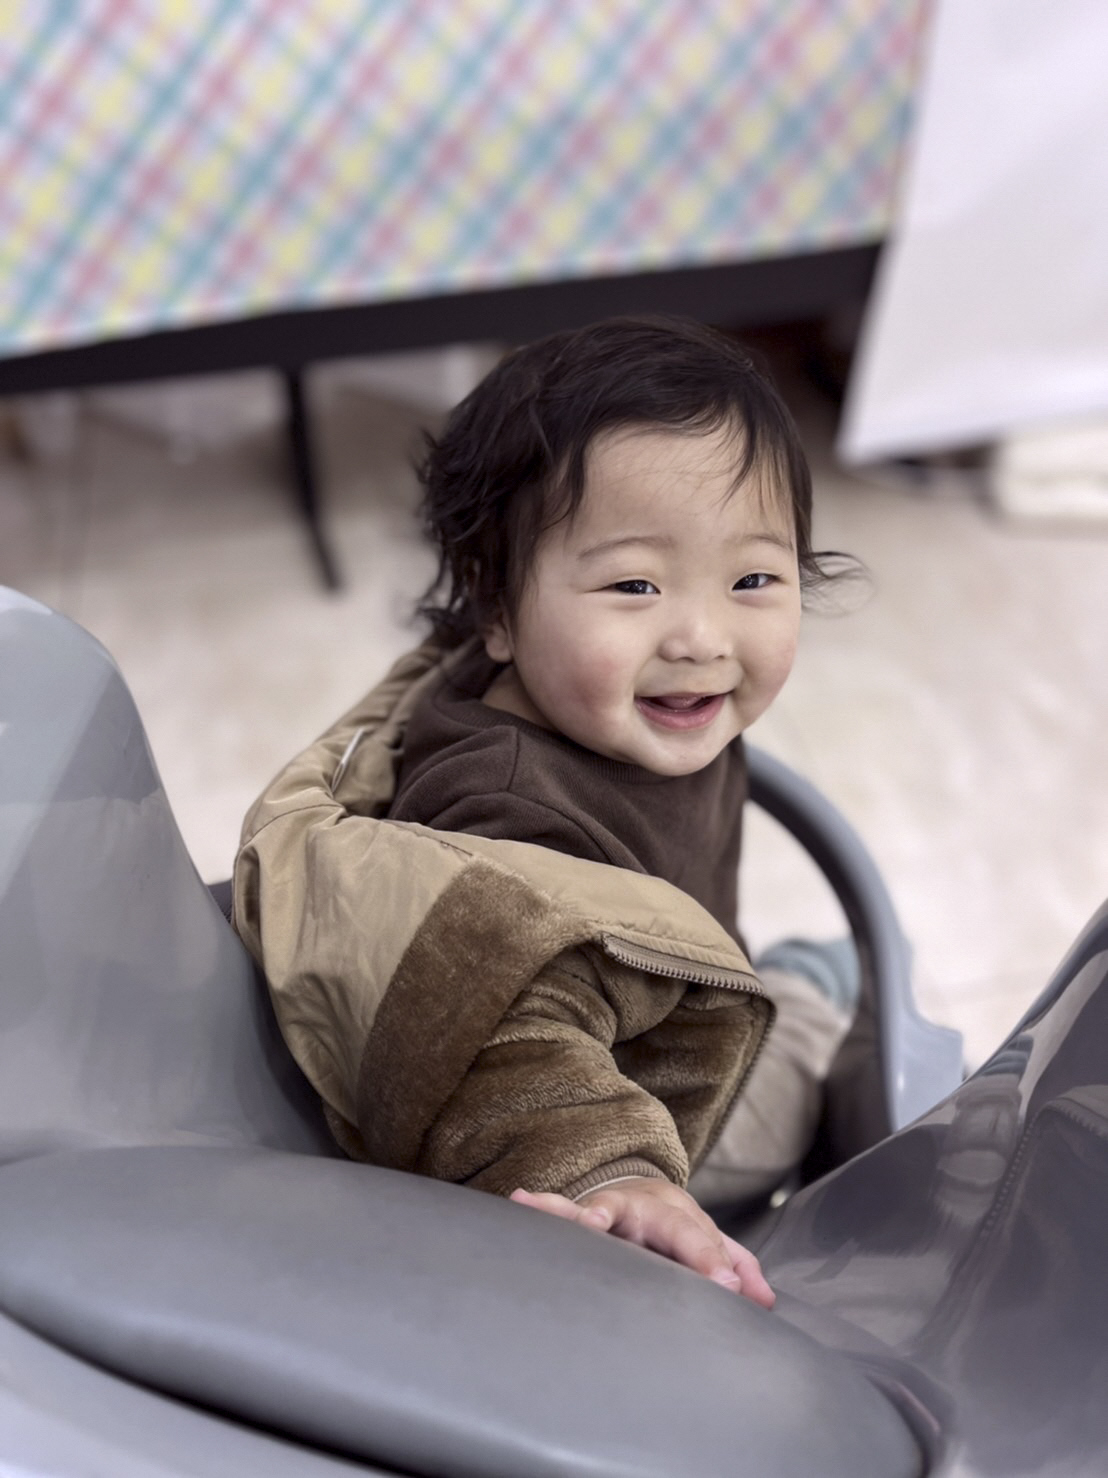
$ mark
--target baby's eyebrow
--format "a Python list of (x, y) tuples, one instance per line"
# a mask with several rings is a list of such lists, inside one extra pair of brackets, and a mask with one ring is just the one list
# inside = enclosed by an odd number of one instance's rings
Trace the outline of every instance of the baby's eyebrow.
[(675, 542), (669, 535), (623, 535), (604, 540), (588, 547), (577, 554), (579, 559), (591, 559), (618, 549), (633, 545), (657, 548), (672, 548)]
[[(616, 536), (591, 545), (579, 552), (577, 557), (582, 560), (590, 560), (630, 546), (667, 549), (673, 547), (676, 541), (669, 535), (641, 534)], [(724, 540), (724, 543), (742, 546), (757, 543), (767, 543), (790, 554), (795, 553), (795, 542), (790, 538), (767, 529)]]
[(795, 541), (791, 538), (766, 530), (750, 535), (738, 542), (747, 543), (767, 543), (779, 548), (786, 552), (791, 554), (795, 552)]

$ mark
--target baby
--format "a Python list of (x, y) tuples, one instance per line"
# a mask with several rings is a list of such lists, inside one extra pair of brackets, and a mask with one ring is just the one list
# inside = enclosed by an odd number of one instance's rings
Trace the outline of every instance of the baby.
[[(745, 771), (741, 736), (777, 697), (794, 661), (804, 588), (826, 577), (810, 542), (811, 478), (793, 422), (773, 388), (732, 340), (690, 320), (628, 317), (556, 335), (509, 354), (455, 411), (421, 463), (426, 526), (439, 551), (439, 574), (423, 608), (434, 637), (272, 786), (247, 822), (236, 877), (236, 924), (267, 972), (281, 1019), (322, 1013), (330, 1024), (294, 1053), (323, 1096), (335, 1134), (353, 1155), (477, 1187), (646, 1245), (768, 1306), (774, 1301), (753, 1255), (723, 1234), (686, 1188), (689, 1175), (727, 1131), (774, 1012), (744, 957), (735, 916)], [(381, 908), (378, 934), (403, 936), (378, 963), (353, 919), (372, 889)], [(263, 931), (265, 886), (296, 918)], [(335, 814), (308, 822), (308, 795)], [(448, 860), (465, 874), (431, 885)]]

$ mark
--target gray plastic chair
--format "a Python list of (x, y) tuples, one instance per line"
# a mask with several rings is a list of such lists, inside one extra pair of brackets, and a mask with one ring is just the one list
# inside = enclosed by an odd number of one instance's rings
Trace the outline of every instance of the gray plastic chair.
[[(284, 1050), (252, 968), (183, 850), (132, 702), (110, 658), (79, 628), (22, 597), (0, 591), (0, 1472), (62, 1478), (90, 1475), (375, 1474), (717, 1478), (1070, 1475), (1102, 1473), (1108, 1424), (1102, 1225), (1108, 1204), (1108, 910), (1098, 916), (1041, 1000), (989, 1063), (925, 1116), (790, 1199), (761, 1254), (780, 1301), (770, 1314), (653, 1255), (485, 1195), (336, 1158), (314, 1102)], [(853, 923), (874, 896), (861, 886), (847, 907)], [(901, 1036), (901, 1070), (910, 1075), (918, 1054)], [(886, 988), (873, 985), (877, 1038)], [(913, 1100), (900, 1093), (882, 1111), (901, 1114)]]
[(473, 1191), (347, 1162), (334, 1154), (317, 1105), (284, 1048), (250, 962), (190, 862), (172, 817), (134, 704), (110, 656), (80, 628), (26, 598), (0, 592), (0, 1362), (0, 1470), (48, 1475), (366, 1472), (495, 1475), (719, 1475), (742, 1471), (855, 1475), (875, 1452), (890, 1476), (918, 1472), (917, 1444), (899, 1414), (865, 1375), (783, 1322), (659, 1258)]

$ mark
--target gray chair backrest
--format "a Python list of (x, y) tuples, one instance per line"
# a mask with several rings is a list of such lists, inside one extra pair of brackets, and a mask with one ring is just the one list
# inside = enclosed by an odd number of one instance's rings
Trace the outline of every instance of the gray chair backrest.
[[(72, 1144), (177, 1142), (256, 1143), (320, 1153), (335, 1153), (315, 1099), (286, 1051), (251, 963), (202, 883), (185, 849), (158, 777), (134, 703), (112, 659), (85, 631), (35, 602), (0, 587), (0, 1043), (0, 1160)], [(137, 1017), (144, 1021), (140, 1044), (129, 1026)]]

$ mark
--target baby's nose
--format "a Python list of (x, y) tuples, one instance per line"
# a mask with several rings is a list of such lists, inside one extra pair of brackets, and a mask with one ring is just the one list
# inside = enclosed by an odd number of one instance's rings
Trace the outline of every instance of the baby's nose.
[(696, 611), (684, 614), (671, 625), (660, 645), (660, 654), (666, 661), (682, 661), (706, 664), (731, 655), (732, 647), (728, 623), (706, 611)]

